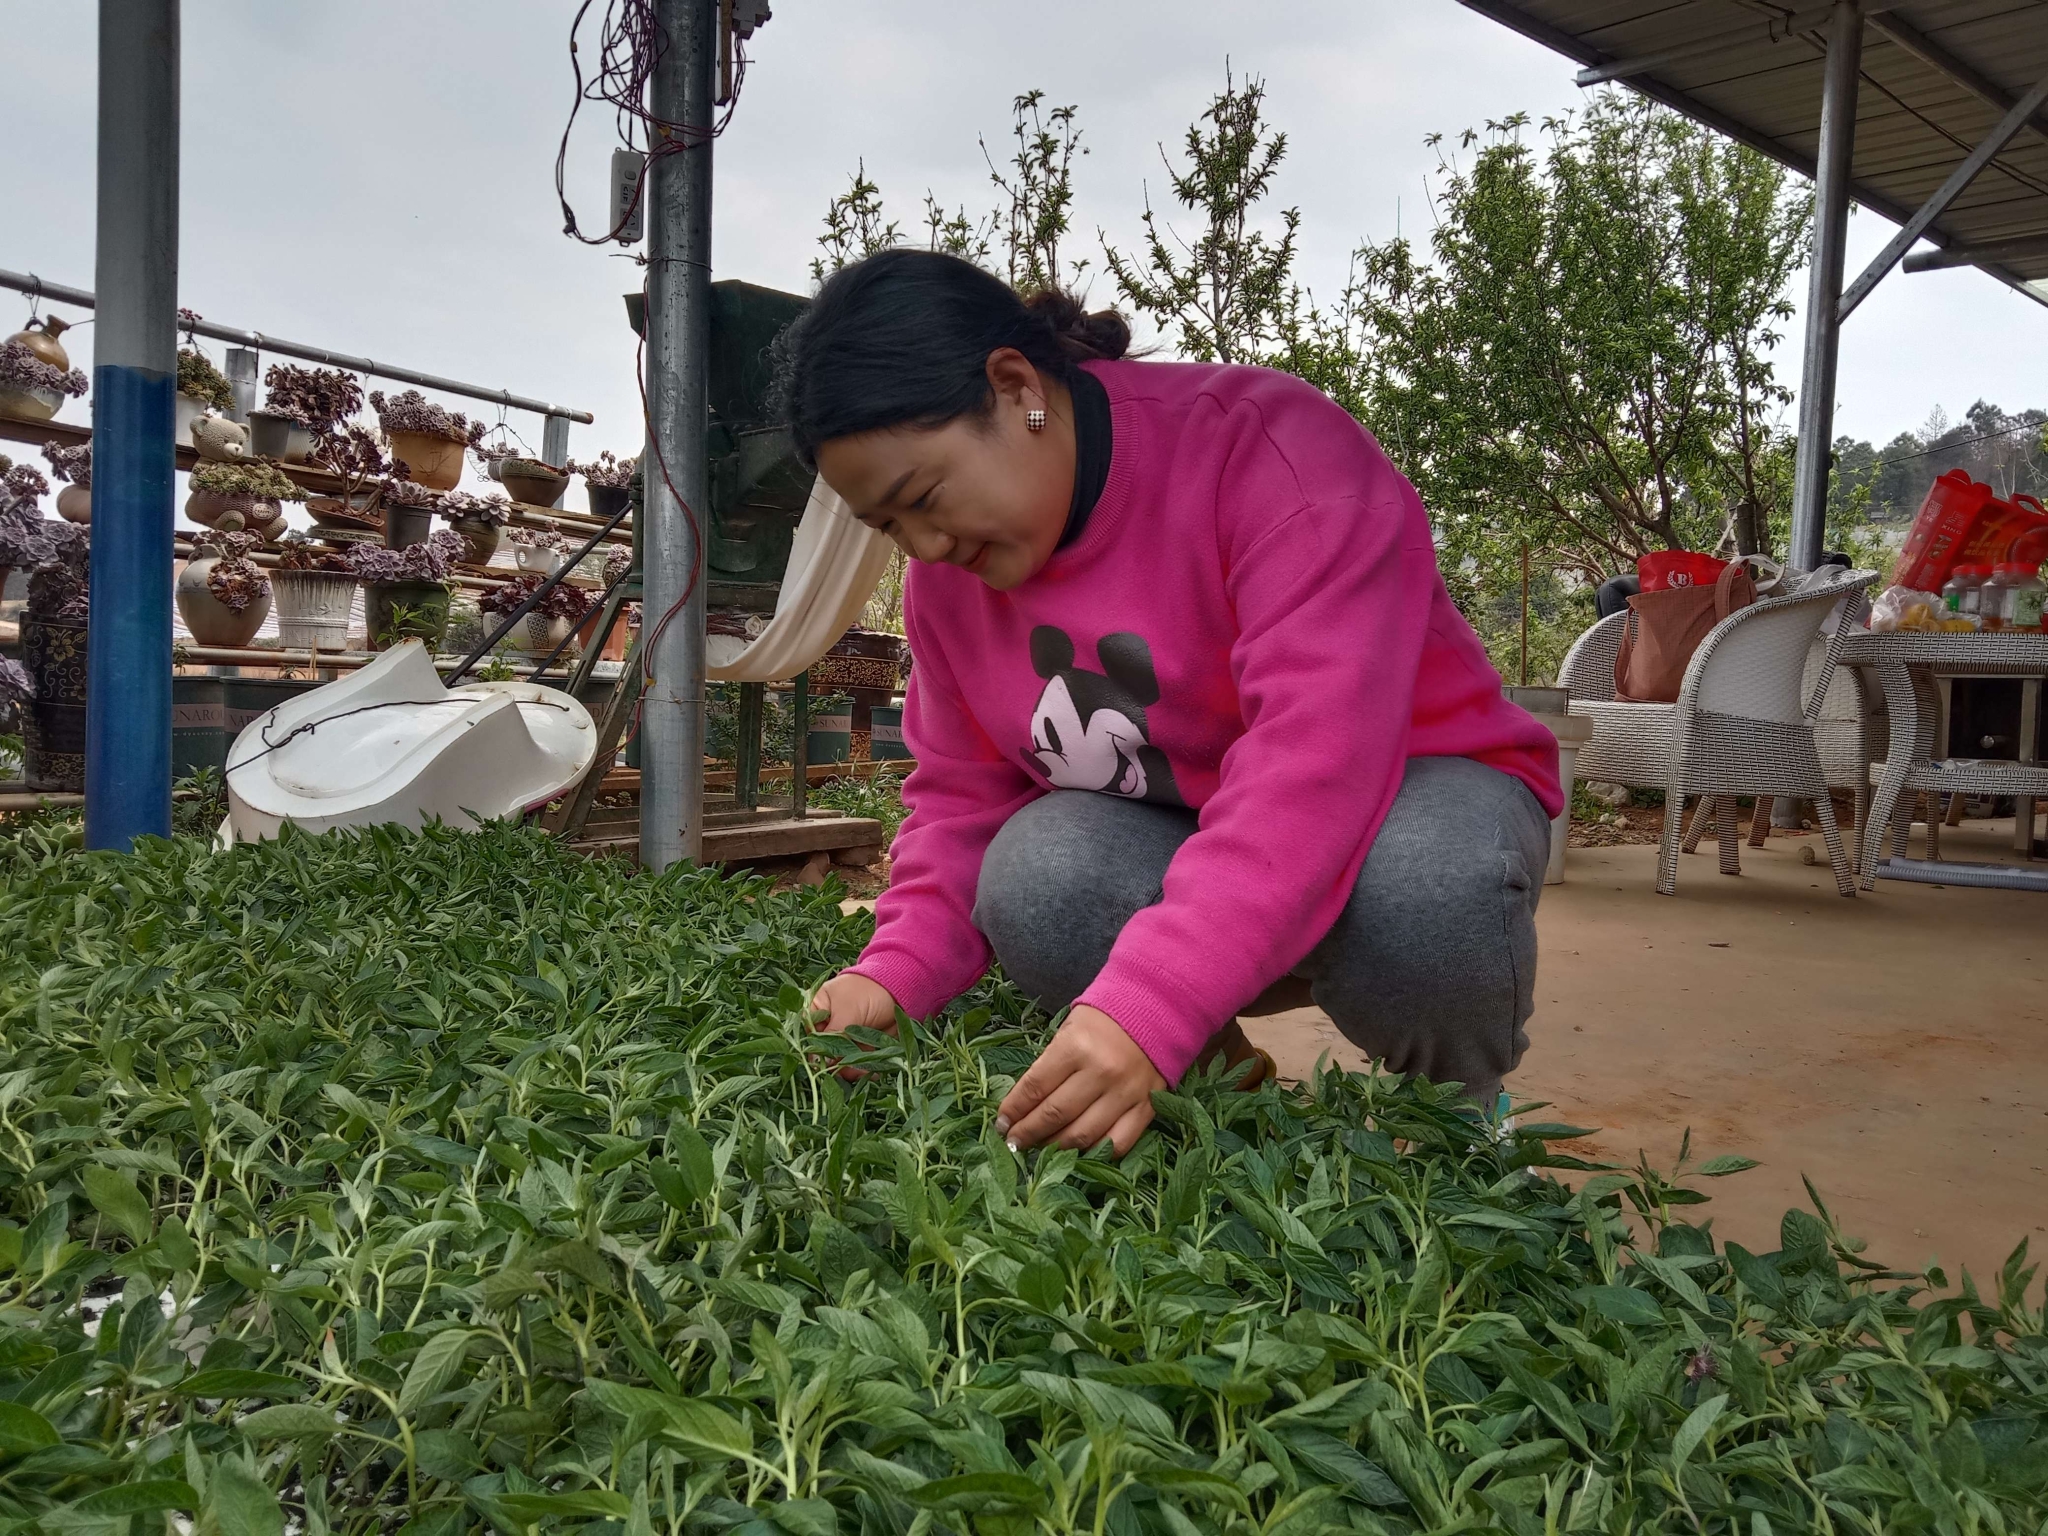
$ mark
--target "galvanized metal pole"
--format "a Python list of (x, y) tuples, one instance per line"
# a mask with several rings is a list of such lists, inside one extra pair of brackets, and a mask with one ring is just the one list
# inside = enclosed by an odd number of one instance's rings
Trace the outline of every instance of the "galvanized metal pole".
[[(568, 442), (570, 423), (568, 418), (551, 414), (544, 418), (542, 457), (544, 462), (558, 468), (565, 466), (568, 461)], [(559, 510), (568, 491), (565, 483), (563, 490), (557, 494), (551, 505)]]
[(96, 329), (93, 389), (94, 456), (86, 747), (86, 840), (90, 847), (128, 850), (139, 835), (169, 835), (171, 771), (171, 610), (179, 174), (179, 0), (100, 0), (98, 47)]
[(705, 611), (702, 540), (705, 505), (712, 166), (711, 137), (718, 0), (656, 0), (655, 15), (663, 51), (652, 76), (650, 108), (655, 119), (682, 125), (688, 147), (656, 153), (649, 174), (646, 382), (653, 438), (645, 475), (645, 593), (643, 616), (651, 677), (643, 705), (640, 858), (657, 872), (680, 860), (697, 861), (702, 853)]
[(1819, 564), (1824, 540), (1838, 360), (1839, 306), (1842, 290), (1864, 20), (1860, 0), (1838, 0), (1829, 27), (1817, 167), (1815, 211), (1801, 389), (1789, 560), (1796, 568), (1811, 569)]

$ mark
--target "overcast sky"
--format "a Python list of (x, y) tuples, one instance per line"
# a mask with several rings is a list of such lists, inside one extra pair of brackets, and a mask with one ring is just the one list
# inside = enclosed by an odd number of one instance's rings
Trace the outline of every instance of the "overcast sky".
[[(185, 0), (181, 301), (212, 319), (591, 409), (599, 421), (572, 434), (575, 455), (639, 447), (632, 341), (618, 296), (638, 281), (628, 260), (562, 238), (551, 173), (570, 93), (566, 43), (571, 0), (349, 0)], [(1233, 68), (1265, 79), (1269, 115), (1290, 137), (1275, 204), (1302, 210), (1302, 277), (1321, 294), (1335, 291), (1356, 243), (1428, 228), (1429, 133), (1451, 134), (1518, 111), (1537, 119), (1579, 102), (1568, 62), (1446, 0), (1298, 0), (1279, 6), (1200, 0), (775, 0), (735, 121), (717, 149), (715, 275), (805, 290), (822, 209), (861, 159), (907, 225), (930, 186), (945, 202), (986, 208), (992, 198), (976, 137), (1000, 143), (1014, 95), (1034, 87), (1078, 108), (1088, 154), (1078, 170), (1077, 247), (1094, 248), (1097, 226), (1128, 245), (1148, 186), (1161, 199), (1158, 141), (1174, 142)], [(1942, 406), (1954, 417), (1981, 395), (2012, 409), (2047, 403), (2048, 311), (1974, 272), (1892, 276), (1850, 322), (1843, 345), (1838, 429), (1881, 442)], [(9, 43), (7, 150), (0, 160), (0, 266), (87, 288), (93, 283), (95, 10), (86, 0), (0, 0), (0, 33)], [(571, 159), (571, 192), (585, 225), (602, 227), (610, 120), (585, 113)], [(1884, 241), (1892, 226), (1867, 213), (1853, 222), (1851, 272)], [(510, 423), (538, 448), (538, 421), (515, 413)], [(25, 308), (0, 294), (1, 335)], [(90, 331), (72, 350), (90, 367)]]

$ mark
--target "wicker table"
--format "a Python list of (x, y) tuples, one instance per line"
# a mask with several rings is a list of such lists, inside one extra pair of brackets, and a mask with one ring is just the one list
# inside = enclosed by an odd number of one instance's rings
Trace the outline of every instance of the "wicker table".
[[(1886, 762), (1871, 769), (1878, 790), (1861, 836), (1863, 887), (1870, 890), (1876, 877), (1941, 878), (1941, 870), (1967, 874), (1952, 883), (1997, 884), (2030, 889), (2045, 889), (2041, 872), (2000, 866), (1944, 865), (1930, 876), (1924, 866), (1910, 872), (1904, 867), (1913, 801), (1906, 792), (1971, 793), (2013, 796), (2016, 800), (2015, 852), (2023, 859), (2032, 859), (2035, 797), (2048, 797), (2048, 767), (2035, 759), (2043, 676), (2048, 676), (2048, 634), (2033, 632), (1932, 633), (1903, 631), (1880, 633), (1857, 630), (1847, 639), (1841, 663), (1874, 672), (1886, 696), (1890, 734)], [(1941, 759), (1945, 732), (1938, 677), (2018, 677), (2024, 680), (2018, 761)], [(1938, 858), (1939, 810), (1928, 817), (1930, 862)], [(1879, 866), (1886, 827), (1894, 830), (1892, 870)]]

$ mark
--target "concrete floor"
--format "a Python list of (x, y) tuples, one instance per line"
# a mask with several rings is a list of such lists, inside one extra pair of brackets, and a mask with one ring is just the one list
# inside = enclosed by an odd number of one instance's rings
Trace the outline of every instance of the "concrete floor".
[[(1904, 1270), (1940, 1263), (1953, 1283), (1965, 1264), (1984, 1287), (2022, 1236), (2048, 1261), (2048, 895), (1880, 881), (1874, 893), (1842, 900), (1825, 865), (1803, 865), (1799, 848), (1818, 838), (1773, 838), (1763, 850), (1743, 849), (1743, 876), (1721, 877), (1710, 843), (1681, 862), (1676, 898), (1653, 895), (1655, 847), (1572, 849), (1566, 884), (1545, 890), (1538, 918), (1542, 946), (1530, 1050), (1508, 1086), (1516, 1099), (1549, 1101), (1539, 1117), (1599, 1129), (1577, 1145), (1588, 1159), (1634, 1164), (1639, 1151), (1668, 1170), (1689, 1127), (1694, 1163), (1733, 1151), (1763, 1165), (1736, 1177), (1693, 1181), (1713, 1199), (1693, 1219), (1712, 1216), (1716, 1233), (1761, 1251), (1776, 1248), (1778, 1221), (1787, 1206), (1807, 1204), (1800, 1175), (1810, 1178), (1847, 1233), (1868, 1240), (1867, 1256)], [(1292, 1076), (1326, 1050), (1348, 1067), (1363, 1060), (1318, 1010), (1305, 1009), (1244, 1024)], [(2009, 858), (2011, 821), (1968, 824), (1943, 834), (1945, 858)]]

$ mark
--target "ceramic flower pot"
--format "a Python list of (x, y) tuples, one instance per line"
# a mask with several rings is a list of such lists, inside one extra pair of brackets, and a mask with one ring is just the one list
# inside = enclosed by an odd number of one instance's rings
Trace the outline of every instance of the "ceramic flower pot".
[(250, 449), (255, 455), (290, 463), (305, 463), (310, 459), (316, 440), (314, 432), (290, 417), (271, 412), (258, 411), (249, 413)]
[(277, 570), (271, 573), (281, 642), (291, 648), (345, 649), (357, 577), (346, 572)]
[[(564, 618), (552, 618), (539, 613), (529, 613), (525, 620), (526, 648), (533, 655), (544, 658), (573, 633), (576, 627), (575, 621)], [(577, 654), (573, 641), (563, 654), (567, 657)]]
[(0, 390), (0, 416), (9, 416), (26, 420), (47, 420), (53, 418), (61, 407), (64, 396), (57, 391), (41, 390)]
[(7, 338), (8, 342), (21, 342), (40, 361), (59, 370), (70, 371), (71, 363), (68, 353), (58, 338), (71, 326), (58, 316), (48, 316)]
[(420, 433), (399, 431), (387, 433), (389, 449), (393, 457), (404, 462), (407, 468), (406, 477), (418, 484), (437, 491), (453, 490), (460, 481), (466, 448), (463, 442)]
[(365, 615), (371, 649), (380, 651), (409, 638), (421, 638), (431, 652), (439, 649), (445, 637), (450, 617), (451, 588), (439, 582), (365, 583), (364, 588)]
[(518, 544), (515, 554), (516, 562), (521, 571), (537, 573), (546, 576), (554, 574), (567, 558), (562, 552), (553, 550)]
[(286, 523), (280, 503), (274, 499), (238, 493), (228, 493), (194, 488), (189, 494), (185, 507), (185, 515), (195, 523), (225, 531), (260, 531), (271, 537), (269, 530), (274, 527), (281, 532)]
[(623, 487), (612, 487), (586, 484), (591, 514), (607, 520), (629, 505), (630, 489)]
[(203, 646), (238, 648), (247, 646), (261, 627), (271, 608), (271, 589), (267, 582), (261, 586), (255, 599), (239, 611), (222, 602), (208, 586), (208, 576), (220, 557), (208, 554), (189, 560), (178, 576), (175, 591), (178, 610), (195, 642)]
[(174, 443), (183, 446), (193, 446), (192, 434), (193, 426), (210, 410), (209, 401), (182, 393), (174, 395)]
[(393, 549), (400, 549), (427, 542), (432, 530), (432, 513), (430, 509), (395, 506), (387, 504), (384, 510), (387, 546)]
[(459, 559), (460, 563), (473, 566), (483, 566), (488, 564), (499, 547), (502, 531), (500, 527), (483, 519), (456, 518), (450, 520), (450, 527), (464, 539), (464, 547)]
[(91, 492), (89, 486), (67, 484), (58, 489), (55, 499), (56, 510), (64, 520), (87, 526), (91, 520)]
[(567, 487), (568, 475), (550, 470), (536, 472), (532, 461), (511, 460), (504, 463), (500, 469), (499, 479), (513, 500), (540, 507), (552, 507)]

